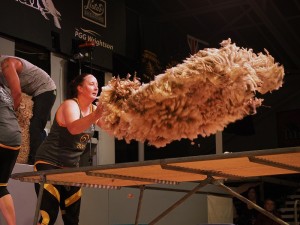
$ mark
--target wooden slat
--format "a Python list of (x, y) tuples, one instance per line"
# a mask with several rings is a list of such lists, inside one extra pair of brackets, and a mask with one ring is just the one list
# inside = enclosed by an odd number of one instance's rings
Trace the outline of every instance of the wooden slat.
[[(209, 170), (220, 171), (220, 172), (244, 177), (267, 176), (271, 175), (288, 174), (296, 173), (296, 171), (285, 169), (277, 168), (273, 166), (264, 165), (249, 161), (248, 157), (242, 157), (238, 158), (220, 159), (206, 161), (177, 163), (173, 164), (178, 166), (196, 169)], [(265, 156), (258, 156), (258, 158), (263, 158), (271, 160), (278, 162), (285, 163), (289, 165), (299, 166), (300, 158), (300, 152), (298, 153), (294, 153), (284, 154)]]

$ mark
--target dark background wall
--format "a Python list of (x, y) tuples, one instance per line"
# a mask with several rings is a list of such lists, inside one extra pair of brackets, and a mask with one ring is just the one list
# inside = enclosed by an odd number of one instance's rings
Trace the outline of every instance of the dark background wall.
[[(87, 56), (81, 62), (82, 72), (89, 72), (90, 66), (94, 68), (94, 72), (101, 80), (100, 84), (104, 85), (103, 75), (104, 71), (110, 71), (116, 76), (125, 77), (128, 73), (132, 74), (136, 73), (143, 81), (147, 82), (170, 66), (175, 66), (191, 54), (187, 40), (187, 35), (191, 34), (202, 38), (207, 42), (199, 43), (198, 49), (208, 47), (219, 48), (219, 42), (226, 38), (230, 37), (240, 46), (253, 48), (257, 52), (266, 47), (286, 69), (285, 83), (281, 89), (265, 96), (264, 106), (254, 115), (230, 125), (223, 133), (224, 151), (240, 151), (292, 146), (299, 145), (299, 118), (297, 113), (299, 109), (299, 71), (296, 63), (299, 58), (296, 49), (286, 45), (298, 44), (294, 42), (282, 42), (278, 46), (278, 40), (297, 39), (291, 29), (297, 22), (297, 16), (286, 18), (290, 15), (297, 15), (297, 7), (290, 6), (294, 1), (281, 8), (282, 13), (278, 13), (274, 4), (270, 7), (266, 7), (260, 3), (246, 3), (238, 1), (229, 1), (217, 2), (208, 4), (204, 1), (186, 1), (184, 6), (182, 1), (177, 0), (172, 2), (123, 0), (93, 1), (95, 5), (88, 5), (89, 1), (85, 0), (52, 0), (53, 6), (44, 6), (40, 0), (3, 0), (0, 4), (0, 35), (16, 40), (16, 55), (26, 58), (50, 72), (50, 63), (49, 58), (50, 52), (59, 53), (70, 59), (69, 65), (68, 82), (79, 73), (79, 61), (74, 58), (74, 54), (83, 51), (78, 46), (88, 40), (94, 40), (97, 45), (91, 49), (93, 56), (92, 63)], [(206, 138), (198, 137), (195, 141), (184, 140), (174, 142), (160, 149), (145, 144), (145, 159), (164, 158), (215, 153), (215, 136)], [(116, 162), (137, 161), (137, 143), (133, 142), (127, 145), (124, 141), (116, 141)], [(100, 16), (96, 22), (82, 17), (87, 12)], [(233, 17), (231, 13), (239, 9), (240, 13), (239, 17)], [(285, 24), (288, 36), (283, 32), (276, 32), (282, 29)], [(150, 62), (153, 68), (151, 72), (146, 64)], [(274, 27), (273, 23), (282, 27)], [(245, 18), (251, 17), (251, 22)], [(276, 13), (282, 17), (275, 17)], [(290, 9), (292, 13), (286, 13)], [(280, 18), (281, 22), (277, 23)]]

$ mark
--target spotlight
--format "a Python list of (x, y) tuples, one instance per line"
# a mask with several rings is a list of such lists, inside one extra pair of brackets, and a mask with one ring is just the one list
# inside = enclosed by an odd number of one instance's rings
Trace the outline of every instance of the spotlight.
[(78, 53), (74, 55), (73, 58), (77, 60), (83, 59), (84, 57), (85, 56), (81, 53)]

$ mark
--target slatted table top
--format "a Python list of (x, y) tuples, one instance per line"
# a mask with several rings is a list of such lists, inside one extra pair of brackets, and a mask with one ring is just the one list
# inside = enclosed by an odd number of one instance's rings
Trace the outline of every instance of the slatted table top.
[(61, 169), (35, 172), (15, 173), (11, 178), (27, 182), (41, 182), (42, 180), (48, 183), (68, 185), (107, 188), (117, 188), (125, 186), (135, 186), (159, 183), (168, 184), (191, 181), (197, 181), (204, 180), (207, 176), (211, 176), (217, 179), (231, 178), (235, 179), (252, 177), (265, 176), (284, 174), (300, 173), (300, 147), (293, 147), (289, 148), (285, 148), (251, 151), (234, 153), (211, 155), (207, 155), (187, 157), (139, 162), (104, 165), (85, 167)]

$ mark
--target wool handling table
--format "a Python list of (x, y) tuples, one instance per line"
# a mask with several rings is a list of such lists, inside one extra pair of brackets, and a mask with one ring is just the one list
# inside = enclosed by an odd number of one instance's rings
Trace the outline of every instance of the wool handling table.
[[(172, 210), (205, 185), (212, 184), (219, 186), (224, 189), (231, 195), (246, 203), (251, 204), (254, 208), (282, 225), (288, 224), (242, 196), (222, 183), (223, 179), (234, 179), (238, 180), (244, 178), (277, 175), (300, 173), (300, 147), (291, 147), (289, 148), (284, 148), (250, 151), (224, 154), (196, 156), (139, 162), (125, 163), (74, 168), (59, 169), (43, 171), (28, 172), (12, 174), (11, 178), (26, 182), (39, 183), (43, 184), (47, 183), (51, 184), (114, 189), (118, 189), (123, 187), (136, 186), (141, 187), (140, 195), (135, 224), (138, 224), (138, 219), (145, 185), (158, 184), (177, 184), (182, 182), (199, 181), (198, 185), (156, 218), (148, 224), (153, 225)], [(38, 218), (40, 205), (44, 188), (40, 188), (34, 221), (34, 225), (36, 225)]]

